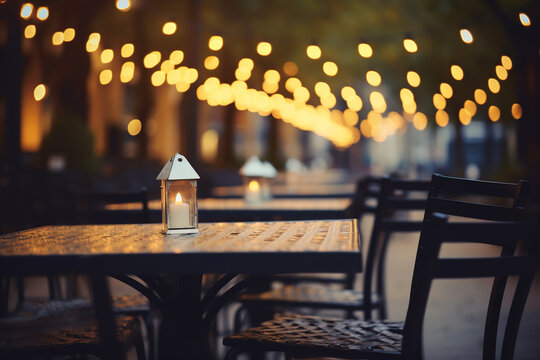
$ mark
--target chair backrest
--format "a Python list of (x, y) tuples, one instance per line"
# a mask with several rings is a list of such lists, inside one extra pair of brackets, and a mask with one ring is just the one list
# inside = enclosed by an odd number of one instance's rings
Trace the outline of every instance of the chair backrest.
[[(529, 182), (521, 181), (517, 184), (482, 181), (450, 177), (433, 174), (426, 209), (417, 259), (419, 261), (420, 249), (425, 248), (427, 240), (422, 240), (427, 225), (436, 212), (457, 217), (459, 221), (464, 219), (468, 222), (462, 222), (452, 219), (452, 224), (445, 225), (451, 235), (454, 230), (459, 236), (454, 236), (454, 242), (467, 242), (493, 244), (499, 245), (502, 249), (501, 256), (515, 256), (517, 242), (504, 239), (504, 232), (501, 228), (501, 233), (497, 234), (492, 238), (487, 234), (498, 227), (503, 227), (505, 222), (520, 220), (524, 217), (525, 204), (529, 193)], [(495, 274), (489, 303), (484, 336), (483, 358), (490, 359), (495, 358), (497, 330), (502, 302), (506, 286), (508, 275), (502, 274)], [(413, 288), (407, 317), (409, 320), (409, 311), (412, 315), (419, 306), (425, 312), (425, 305), (413, 300)], [(413, 279), (420, 276), (415, 268)], [(481, 229), (485, 229), (486, 234), (482, 234)], [(444, 238), (440, 242), (447, 242)], [(477, 266), (482, 266), (480, 261)]]
[[(91, 224), (131, 223), (146, 223), (150, 221), (150, 214), (148, 206), (148, 191), (145, 186), (140, 189), (135, 191), (130, 191), (114, 192), (110, 191), (92, 192), (78, 192), (74, 193), (74, 199), (76, 223)], [(132, 209), (108, 209), (107, 206), (118, 204), (129, 204)]]
[[(380, 188), (377, 198), (377, 205), (375, 211), (375, 217), (366, 258), (366, 264), (363, 274), (363, 282), (364, 302), (369, 309), (373, 290), (384, 300), (385, 289), (384, 284), (384, 271), (387, 246), (391, 235), (396, 232), (419, 232), (422, 224), (421, 216), (415, 220), (413, 213), (419, 211), (423, 212), (426, 206), (427, 193), (431, 182), (424, 180), (403, 180), (395, 178), (385, 177), (379, 180)], [(370, 314), (366, 312), (366, 318), (370, 319)], [(385, 314), (383, 309), (381, 313), (383, 318)], [(374, 290), (373, 283), (376, 285)], [(404, 220), (403, 215), (406, 215)]]

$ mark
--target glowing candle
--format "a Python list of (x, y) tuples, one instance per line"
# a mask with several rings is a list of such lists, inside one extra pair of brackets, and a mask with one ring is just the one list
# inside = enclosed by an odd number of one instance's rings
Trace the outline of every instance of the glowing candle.
[(255, 203), (261, 201), (261, 191), (259, 182), (256, 180), (252, 180), (248, 183), (248, 187), (246, 192), (245, 197), (246, 202), (253, 203)]
[(170, 221), (170, 228), (186, 228), (190, 226), (189, 215), (189, 205), (182, 202), (182, 197), (180, 193), (177, 193), (175, 203), (170, 205), (170, 213), (169, 217)]

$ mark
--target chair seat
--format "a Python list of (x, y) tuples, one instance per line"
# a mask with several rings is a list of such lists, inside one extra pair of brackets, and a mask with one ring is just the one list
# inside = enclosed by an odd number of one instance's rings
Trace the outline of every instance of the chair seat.
[[(349, 310), (362, 309), (364, 305), (364, 298), (363, 293), (359, 291), (338, 289), (333, 289), (326, 286), (314, 285), (297, 285), (293, 286), (290, 285), (260, 293), (252, 294), (245, 294), (240, 297), (239, 301), (247, 305), (254, 303), (271, 306), (293, 306), (320, 307), (342, 309)], [(372, 299), (372, 307), (377, 308), (382, 302), (380, 296), (373, 294)]]
[(403, 322), (395, 322), (382, 320), (370, 321), (332, 319), (292, 314), (277, 315), (274, 319), (240, 333), (224, 338), (223, 345), (232, 346), (238, 350), (251, 351), (249, 350), (278, 351), (286, 352), (296, 356), (320, 356), (327, 357), (360, 358), (367, 356), (379, 359), (400, 358), (402, 344)]
[(329, 283), (339, 283), (343, 284), (347, 282), (347, 275), (345, 274), (321, 273), (323, 274), (313, 273), (301, 273), (297, 274), (285, 274), (273, 275), (271, 279), (287, 284), (296, 284), (302, 282)]
[[(94, 311), (90, 301), (80, 299), (66, 301), (50, 301), (46, 303), (37, 303), (25, 304), (21, 310), (0, 320), (0, 358), (42, 356), (76, 354), (83, 353), (100, 354), (100, 340), (98, 334)], [(129, 316), (118, 316), (116, 320), (117, 328), (117, 337), (121, 345), (125, 348), (132, 346), (140, 335), (139, 330), (139, 321), (137, 317)]]

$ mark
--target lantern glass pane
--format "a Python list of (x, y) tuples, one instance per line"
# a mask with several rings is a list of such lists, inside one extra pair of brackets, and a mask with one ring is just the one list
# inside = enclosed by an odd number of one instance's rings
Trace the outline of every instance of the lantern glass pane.
[(162, 189), (162, 201), (164, 201), (163, 212), (162, 217), (164, 230), (187, 229), (197, 228), (198, 220), (197, 215), (196, 180), (175, 180), (173, 181), (164, 181), (165, 185)]

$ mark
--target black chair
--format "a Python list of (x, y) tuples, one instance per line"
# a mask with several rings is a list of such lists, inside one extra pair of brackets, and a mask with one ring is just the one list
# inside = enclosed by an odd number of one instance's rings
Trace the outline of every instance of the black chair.
[(68, 301), (51, 301), (40, 303), (28, 303), (18, 312), (9, 314), (0, 319), (0, 359), (20, 359), (47, 358), (61, 356), (94, 355), (104, 359), (116, 359), (123, 358), (128, 349), (135, 347), (138, 359), (145, 359), (144, 345), (138, 317), (122, 315), (114, 316), (110, 306), (110, 293), (104, 276), (91, 275), (92, 285), (93, 301), (80, 299)]
[(363, 199), (367, 200), (376, 196), (376, 204), (363, 202), (356, 204), (359, 218), (367, 212), (375, 212), (375, 218), (368, 248), (363, 276), (363, 289), (359, 291), (348, 289), (338, 289), (325, 286), (314, 286), (313, 284), (289, 285), (260, 293), (248, 293), (241, 296), (240, 301), (247, 310), (255, 314), (260, 306), (269, 307), (295, 308), (304, 307), (319, 309), (337, 309), (346, 311), (349, 317), (353, 317), (353, 311), (362, 311), (366, 320), (372, 319), (372, 311), (377, 310), (380, 318), (386, 318), (385, 273), (385, 264), (386, 252), (391, 236), (396, 233), (405, 232), (419, 232), (422, 224), (421, 217), (417, 220), (409, 219), (411, 213), (419, 210), (424, 212), (430, 182), (419, 180), (402, 180), (385, 177), (386, 178), (369, 178), (364, 184), (362, 189)]
[[(324, 319), (319, 317), (294, 315), (280, 316), (247, 331), (224, 339), (224, 344), (232, 347), (230, 354), (247, 351), (282, 351), (297, 357), (321, 356), (351, 358), (370, 358), (379, 359), (394, 358), (417, 359), (422, 358), (422, 325), (432, 280), (438, 278), (458, 278), (495, 277), (490, 298), (484, 336), (484, 359), (494, 359), (498, 321), (508, 275), (519, 275), (519, 281), (515, 291), (507, 323), (503, 343), (502, 358), (512, 358), (517, 332), (523, 309), (538, 263), (540, 248), (537, 223), (510, 221), (523, 216), (525, 200), (528, 194), (528, 183), (512, 184), (467, 180), (434, 175), (432, 181), (418, 249), (406, 322), (344, 320)], [(501, 257), (445, 259), (439, 258), (439, 249), (444, 242), (467, 242), (497, 245), (502, 248)], [(480, 200), (476, 196), (484, 196), (511, 199), (511, 203), (506, 206), (474, 202)], [(480, 222), (475, 221), (447, 223), (445, 215), (441, 215), (438, 211), (463, 218), (489, 220)], [(516, 249), (519, 242), (529, 246), (525, 255), (517, 254)], [(464, 200), (471, 195), (475, 196), (470, 202)], [(462, 200), (455, 200), (456, 195)]]

